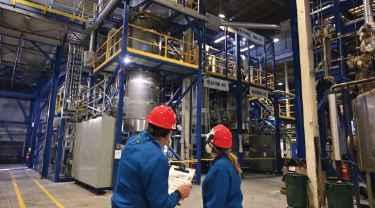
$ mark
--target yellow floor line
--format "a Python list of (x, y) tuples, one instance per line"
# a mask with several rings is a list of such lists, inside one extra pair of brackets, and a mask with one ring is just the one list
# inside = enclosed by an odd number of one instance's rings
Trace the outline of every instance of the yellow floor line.
[(49, 198), (60, 208), (66, 208), (55, 198), (40, 184), (31, 174), (26, 171), (25, 171), (28, 176), (36, 183)]
[(26, 208), (26, 206), (21, 195), (17, 184), (14, 176), (13, 173), (10, 173), (11, 177), (12, 177), (12, 181), (16, 194), (19, 204), (20, 208)]

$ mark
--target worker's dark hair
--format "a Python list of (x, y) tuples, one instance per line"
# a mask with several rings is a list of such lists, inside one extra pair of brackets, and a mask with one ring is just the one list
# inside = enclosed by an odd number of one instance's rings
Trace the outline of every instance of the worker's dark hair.
[(242, 172), (241, 168), (237, 160), (237, 157), (233, 154), (229, 152), (229, 149), (224, 148), (213, 145), (213, 152), (217, 154), (218, 155), (225, 155), (231, 162), (235, 169), (238, 174), (241, 174)]
[(148, 125), (148, 133), (155, 137), (162, 136), (162, 137), (166, 137), (172, 130), (163, 128), (152, 124), (150, 122)]

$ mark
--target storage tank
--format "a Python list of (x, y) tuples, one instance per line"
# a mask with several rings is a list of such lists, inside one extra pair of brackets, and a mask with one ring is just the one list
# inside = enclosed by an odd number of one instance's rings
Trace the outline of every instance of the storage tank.
[[(129, 68), (127, 72), (125, 96), (124, 101), (124, 109), (125, 119), (123, 123), (123, 132), (139, 132), (144, 130), (147, 125), (146, 119), (152, 109), (159, 105), (159, 95), (160, 73), (140, 68)], [(147, 13), (139, 13), (133, 16), (129, 23), (148, 30), (144, 30), (130, 26), (129, 29), (129, 36), (138, 40), (128, 39), (128, 47), (159, 55), (161, 54), (161, 44), (162, 40), (160, 35), (149, 32), (149, 30), (160, 33), (161, 31), (161, 21), (160, 17)], [(152, 44), (153, 45), (138, 41), (141, 40)]]

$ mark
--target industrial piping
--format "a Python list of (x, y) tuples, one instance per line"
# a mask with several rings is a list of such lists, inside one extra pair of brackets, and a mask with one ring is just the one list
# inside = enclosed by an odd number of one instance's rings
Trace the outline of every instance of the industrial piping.
[(110, 0), (106, 7), (103, 10), (95, 20), (96, 21), (90, 24), (87, 24), (86, 29), (87, 30), (94, 30), (98, 28), (99, 26), (104, 20), (108, 15), (111, 10), (121, 1), (119, 0)]
[(375, 81), (375, 78), (371, 78), (367, 79), (359, 80), (356, 81), (348, 82), (340, 84), (336, 84), (332, 86), (330, 91), (331, 93), (335, 93), (334, 90), (338, 88), (347, 86), (352, 85), (364, 83), (369, 82)]
[(364, 17), (365, 23), (369, 23), (374, 21), (373, 18), (372, 1), (373, 0), (363, 0), (364, 12)]
[(329, 103), (329, 108), (330, 122), (330, 126), (332, 139), (332, 143), (334, 160), (336, 161), (340, 161), (341, 159), (341, 153), (339, 137), (338, 117), (336, 101), (336, 95), (334, 94), (330, 94), (328, 95)]

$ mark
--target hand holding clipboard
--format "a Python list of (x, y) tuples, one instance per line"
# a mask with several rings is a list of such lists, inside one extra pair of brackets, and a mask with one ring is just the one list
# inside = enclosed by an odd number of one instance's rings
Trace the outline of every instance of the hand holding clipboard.
[(195, 174), (195, 170), (193, 169), (175, 166), (170, 167), (169, 176), (169, 181), (168, 179), (169, 187), (169, 194), (173, 193), (176, 189), (182, 189), (178, 191), (182, 192), (182, 199), (178, 202), (178, 206), (182, 204), (183, 198), (186, 198), (186, 193), (190, 193), (191, 187), (192, 189), (192, 185), (191, 183), (193, 179)]

